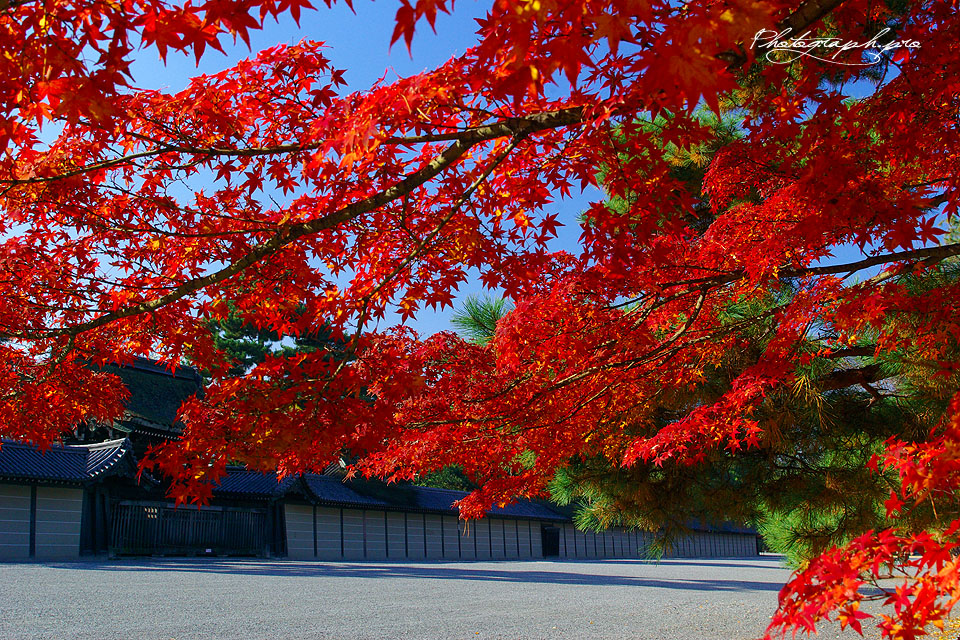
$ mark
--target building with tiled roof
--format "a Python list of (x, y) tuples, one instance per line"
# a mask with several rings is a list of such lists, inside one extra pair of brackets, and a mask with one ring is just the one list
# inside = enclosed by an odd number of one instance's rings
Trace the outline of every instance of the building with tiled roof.
[[(180, 437), (176, 411), (185, 399), (202, 392), (200, 377), (189, 367), (173, 371), (142, 358), (128, 365), (103, 367), (120, 376), (131, 392), (124, 419), (109, 425), (81, 425), (72, 444), (54, 445), (44, 452), (29, 444), (4, 441), (0, 447), (0, 560), (70, 558), (85, 554), (134, 555), (177, 554), (242, 555), (325, 560), (402, 559), (470, 560), (484, 559), (644, 557), (652, 535), (614, 528), (601, 532), (578, 531), (573, 525), (570, 512), (543, 502), (524, 500), (491, 509), (482, 521), (462, 522), (455, 505), (467, 492), (364, 480), (346, 481), (338, 468), (284, 478), (231, 466), (214, 491), (210, 506), (175, 508), (166, 497), (162, 485), (151, 478), (137, 476), (137, 456), (151, 444)], [(676, 544), (674, 556), (732, 556), (757, 554), (756, 533), (741, 527), (693, 527), (689, 536)]]
[(137, 464), (129, 440), (123, 439), (85, 445), (72, 446), (54, 445), (44, 451), (28, 444), (4, 440), (0, 445), (0, 559), (52, 559), (77, 557), (81, 551), (108, 551), (108, 485), (120, 483), (132, 486)]
[(109, 424), (79, 424), (71, 443), (97, 442), (106, 439), (129, 438), (136, 454), (141, 457), (149, 447), (165, 441), (178, 439), (183, 431), (177, 420), (177, 412), (184, 401), (193, 396), (202, 394), (202, 378), (194, 368), (182, 365), (172, 369), (150, 360), (137, 357), (127, 364), (108, 364), (98, 368), (102, 371), (117, 375), (127, 388), (130, 394), (125, 404), (123, 418)]

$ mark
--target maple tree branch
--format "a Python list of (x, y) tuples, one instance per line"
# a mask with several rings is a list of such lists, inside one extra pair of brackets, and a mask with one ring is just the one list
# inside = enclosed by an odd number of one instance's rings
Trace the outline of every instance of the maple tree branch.
[[(681, 326), (672, 334), (668, 340), (643, 355), (644, 360), (654, 357), (659, 353), (667, 350), (689, 331), (698, 317), (706, 299), (705, 291), (700, 291), (689, 316)], [(593, 366), (578, 373), (556, 381), (541, 392), (538, 392), (537, 396), (554, 391), (585, 378), (597, 372), (624, 367), (630, 368), (637, 359), (632, 357), (630, 360), (610, 362), (600, 365)]]
[[(363, 297), (363, 302), (357, 326), (356, 337), (349, 348), (354, 353), (367, 318), (368, 306), (374, 297), (392, 280), (423, 253), (426, 248), (442, 230), (481, 184), (486, 181), (496, 168), (504, 161), (517, 145), (528, 134), (518, 134), (507, 146), (473, 182), (460, 196), (447, 214), (426, 237), (418, 241), (417, 246), (369, 293)], [(331, 382), (341, 372), (347, 361), (345, 358), (325, 383), (323, 391), (326, 392)]]
[(861, 382), (860, 386), (871, 395), (872, 399), (870, 404), (883, 401), (884, 397), (877, 389), (867, 382)]
[[(95, 171), (117, 167), (138, 160), (170, 154), (187, 154), (214, 157), (257, 157), (319, 150), (326, 141), (309, 144), (295, 143), (265, 147), (248, 147), (235, 149), (224, 147), (196, 147), (170, 144), (160, 141), (152, 140), (159, 148), (129, 154), (77, 168), (50, 176), (36, 176), (28, 178), (0, 179), (0, 184), (9, 187), (57, 181)], [(576, 124), (583, 120), (583, 107), (573, 107), (564, 109), (534, 114), (520, 118), (508, 118), (499, 122), (473, 127), (457, 132), (415, 136), (396, 136), (385, 138), (381, 144), (410, 144), (451, 141), (473, 144), (502, 137), (507, 137), (521, 131), (532, 132)]]
[[(793, 12), (776, 24), (776, 28), (780, 31), (789, 29), (791, 35), (799, 36), (809, 27), (825, 17), (844, 2), (844, 0), (806, 0)], [(727, 64), (729, 70), (739, 69), (747, 62), (747, 56), (742, 48), (737, 51), (724, 51), (715, 56)]]
[(659, 345), (653, 350), (644, 355), (645, 360), (655, 356), (662, 351), (669, 350), (671, 346), (690, 330), (700, 313), (706, 299), (706, 290), (701, 290), (694, 304), (694, 307), (686, 321), (674, 333), (667, 341)]
[(472, 129), (468, 128), (466, 129), (440, 134), (427, 134), (412, 136), (394, 136), (386, 138), (383, 142), (385, 144), (413, 144), (450, 141), (459, 139), (465, 133)]
[[(884, 264), (914, 260), (933, 263), (952, 257), (960, 255), (960, 243), (949, 244), (872, 256), (855, 262), (813, 267), (784, 268), (779, 271), (779, 277), (796, 278), (811, 276), (843, 274), (851, 275), (857, 271)], [(736, 282), (747, 277), (745, 272), (739, 270), (734, 272), (715, 276), (664, 283), (662, 287), (684, 286), (688, 285), (716, 287)], [(680, 295), (688, 293), (692, 290), (685, 290)]]
[[(631, 369), (667, 352), (665, 357), (669, 357), (670, 343), (666, 343), (642, 356), (591, 367), (554, 383), (533, 393), (514, 413), (521, 413), (533, 406), (544, 396), (599, 372), (620, 369)], [(837, 390), (856, 385), (862, 386), (875, 397), (881, 394), (869, 384), (891, 378), (882, 372), (881, 365), (871, 364), (860, 368), (834, 371), (818, 379), (821, 391)], [(867, 346), (840, 349), (825, 357), (872, 356), (875, 348)], [(507, 416), (501, 415), (480, 419), (472, 418), (469, 422), (494, 423), (489, 432), (499, 431), (515, 421)], [(690, 317), (670, 339), (674, 341), (689, 330), (703, 304), (704, 296), (698, 297)], [(463, 423), (469, 420), (449, 420), (423, 421), (410, 426), (420, 428)], [(476, 402), (486, 402), (502, 395), (516, 387), (522, 381), (516, 380), (506, 389)], [(616, 386), (615, 383), (604, 387), (586, 402), (590, 402), (600, 397)], [(761, 317), (769, 317), (774, 311), (769, 311), (754, 318), (749, 318), (736, 325), (741, 326), (757, 320)], [(585, 402), (579, 402), (567, 415), (568, 419), (580, 410)], [(545, 428), (551, 425), (524, 426), (521, 430), (531, 430)], [(703, 336), (687, 344), (699, 342), (710, 336)]]
[[(668, 341), (642, 356), (620, 361), (616, 361), (590, 367), (580, 372), (555, 381), (548, 386), (537, 391), (518, 408), (521, 412), (532, 406), (544, 396), (600, 372), (623, 368), (627, 369), (634, 368), (640, 361), (648, 361), (664, 351), (669, 351), (671, 346), (691, 328), (703, 307), (706, 298), (705, 291), (700, 291), (688, 318), (675, 332)], [(500, 391), (493, 395), (477, 400), (477, 402), (487, 402), (506, 393), (521, 382), (515, 381), (506, 389)], [(483, 421), (502, 421), (503, 418), (490, 418)], [(430, 423), (418, 423), (418, 426), (424, 426)], [(444, 420), (434, 424), (445, 424)]]
[[(960, 243), (944, 245), (885, 254), (843, 264), (782, 270), (779, 275), (790, 278), (845, 273), (849, 275), (861, 270), (887, 263), (915, 259), (923, 261), (935, 262), (960, 255)], [(669, 286), (696, 285), (708, 289), (734, 283), (747, 277), (742, 271), (737, 273), (670, 283)], [(657, 308), (696, 292), (695, 288), (680, 291), (664, 298), (654, 300), (645, 308), (639, 311), (638, 323), (643, 322)], [(870, 356), (874, 354), (873, 347), (857, 347), (835, 352), (827, 357), (836, 358), (847, 356)], [(613, 309), (637, 302), (639, 297), (609, 307)], [(670, 343), (666, 343), (657, 350), (667, 347)]]
[(792, 13), (778, 23), (779, 28), (793, 28), (793, 34), (798, 35), (803, 31), (813, 24), (826, 16), (840, 5), (845, 0), (806, 0)]
[(855, 385), (863, 385), (885, 379), (890, 376), (883, 375), (879, 364), (872, 364), (864, 367), (853, 369), (845, 369), (833, 372), (819, 379), (821, 391), (827, 391), (840, 389)]
[(938, 261), (955, 256), (960, 255), (960, 243), (943, 245), (874, 256), (856, 262), (816, 267), (808, 267), (797, 269), (783, 269), (780, 274), (787, 277), (800, 277), (810, 275), (827, 275), (845, 273), (851, 274), (864, 269), (883, 264), (917, 259), (925, 261)]
[(528, 117), (511, 119), (474, 129), (463, 134), (452, 144), (424, 166), (393, 185), (320, 218), (288, 226), (277, 231), (272, 237), (251, 249), (246, 255), (213, 273), (187, 281), (162, 296), (118, 309), (79, 324), (50, 330), (41, 334), (15, 333), (10, 335), (23, 339), (61, 335), (75, 335), (104, 326), (119, 319), (152, 312), (204, 288), (226, 280), (302, 238), (331, 229), (406, 195), (427, 182), (455, 163), (477, 144), (503, 137), (522, 138), (540, 131), (576, 124), (582, 121), (584, 109), (577, 107), (536, 114)]
[(823, 356), (824, 358), (833, 359), (848, 357), (870, 357), (875, 355), (875, 346), (871, 345), (872, 346), (851, 347), (840, 349), (835, 349), (828, 354)]
[[(528, 134), (517, 134), (502, 152), (495, 157), (488, 167), (470, 184), (451, 207), (449, 212), (441, 219), (430, 233), (419, 241), (414, 249), (368, 294), (364, 297), (364, 307), (391, 281), (423, 253), (426, 248), (437, 236), (481, 184), (485, 182), (497, 167), (504, 161), (517, 145)], [(361, 317), (358, 333), (360, 332), (365, 318), (365, 310)]]
[[(630, 370), (659, 359), (671, 358), (682, 347), (665, 343), (650, 351), (634, 357), (593, 366), (580, 372), (552, 382), (549, 386), (537, 390), (519, 406), (513, 409), (514, 413), (521, 413), (533, 406), (546, 395), (600, 372), (621, 369)], [(787, 305), (778, 305), (757, 315), (723, 327), (721, 331), (714, 331), (686, 341), (685, 346), (701, 343), (736, 330), (772, 316)], [(508, 416), (500, 415), (477, 419), (447, 419), (417, 422), (410, 427), (417, 429), (468, 422), (481, 423), (495, 423), (490, 429), (495, 432), (512, 422)], [(673, 344), (685, 334), (689, 332), (705, 301), (705, 291), (691, 290), (685, 294), (699, 293), (689, 318), (671, 337)], [(488, 402), (504, 396), (531, 378), (530, 374), (526, 373), (510, 382), (508, 386), (490, 395), (470, 401), (479, 404)]]

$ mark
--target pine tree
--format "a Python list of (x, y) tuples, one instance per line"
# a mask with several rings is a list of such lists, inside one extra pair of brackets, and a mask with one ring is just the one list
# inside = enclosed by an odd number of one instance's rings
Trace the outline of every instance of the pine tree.
[[(605, 457), (576, 458), (558, 472), (549, 488), (554, 501), (576, 505), (576, 521), (579, 527), (600, 530), (612, 526), (636, 527), (657, 533), (651, 553), (664, 553), (691, 525), (732, 520), (757, 527), (770, 549), (784, 554), (794, 566), (801, 566), (830, 547), (845, 543), (864, 532), (894, 525), (885, 514), (884, 502), (899, 485), (895, 472), (876, 473), (870, 463), (890, 438), (921, 442), (945, 409), (958, 378), (930, 377), (937, 368), (930, 355), (907, 350), (875, 358), (875, 336), (864, 335), (856, 346), (824, 353), (822, 344), (833, 331), (827, 322), (813, 328), (804, 349), (811, 364), (801, 369), (793, 388), (770, 394), (755, 417), (762, 425), (763, 439), (759, 450), (707, 452), (693, 464), (636, 463), (627, 469)], [(725, 321), (743, 346), (689, 389), (659, 406), (657, 424), (634, 428), (635, 435), (658, 431), (698, 407), (716, 402), (744, 370), (756, 363), (774, 335), (775, 324), (748, 322), (790, 302), (800, 291), (798, 282), (784, 278), (781, 288), (763, 300), (731, 304), (725, 311)], [(661, 148), (676, 177), (699, 203), (694, 209), (698, 215), (683, 222), (704, 232), (714, 220), (703, 189), (706, 168), (715, 154), (741, 137), (732, 120), (702, 112), (701, 121), (712, 128), (713, 135), (697, 147), (680, 150), (666, 141)], [(947, 261), (923, 273), (886, 276), (892, 286), (901, 286), (916, 296), (958, 282), (960, 267)], [(955, 507), (945, 505), (939, 516), (921, 506), (899, 520), (899, 525), (924, 530), (958, 512)], [(901, 311), (888, 319), (907, 335), (924, 321), (915, 314)], [(617, 197), (606, 204), (619, 215), (628, 216), (632, 201)], [(646, 132), (664, 127), (664, 116), (642, 125)], [(617, 169), (609, 166), (600, 177), (610, 179)], [(758, 203), (762, 196), (751, 192), (744, 197)], [(949, 360), (958, 354), (938, 354), (940, 360)], [(958, 235), (956, 222), (950, 234)]]

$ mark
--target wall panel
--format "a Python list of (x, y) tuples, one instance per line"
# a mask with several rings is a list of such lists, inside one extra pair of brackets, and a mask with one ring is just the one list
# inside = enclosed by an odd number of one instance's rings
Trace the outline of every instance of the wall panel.
[(506, 556), (505, 547), (504, 520), (500, 519), (490, 518), (491, 532), (492, 559), (504, 559)]
[(67, 559), (79, 557), (79, 553), (83, 490), (79, 488), (65, 487), (37, 487), (36, 534), (36, 559)]
[(443, 559), (444, 543), (441, 533), (441, 517), (437, 515), (426, 514), (426, 531), (425, 529), (427, 556), (428, 559)]
[(541, 523), (538, 521), (528, 521), (530, 526), (531, 546), (532, 548), (531, 557), (536, 558), (543, 558), (543, 549)]
[(592, 532), (588, 531), (577, 531), (582, 540), (583, 552), (583, 557), (588, 558), (593, 558), (596, 556), (595, 549), (595, 539)]
[(386, 514), (384, 511), (372, 510), (364, 510), (364, 528), (366, 535), (366, 553), (365, 557), (368, 559), (384, 559), (387, 557), (386, 546)]
[(391, 559), (403, 559), (407, 557), (405, 529), (404, 524), (404, 513), (396, 512), (387, 512), (387, 545), (388, 557)]
[(287, 545), (287, 557), (295, 560), (314, 559), (313, 536), (312, 507), (307, 505), (285, 504), (285, 514)]
[(483, 518), (485, 519), (475, 521), (472, 532), (476, 539), (477, 559), (488, 559), (492, 558), (491, 547), (491, 539), (490, 535), (491, 523), (490, 518)]
[(442, 516), (442, 533), (444, 541), (443, 548), (443, 558), (449, 560), (459, 560), (461, 556), (461, 545), (459, 525), (459, 518), (452, 516)]
[(471, 560), (476, 559), (477, 541), (476, 529), (478, 525), (478, 521), (464, 521), (458, 519), (457, 525), (460, 537), (460, 542), (461, 558), (465, 560)]
[(30, 487), (18, 485), (8, 485), (0, 484), (0, 560), (26, 560), (29, 556), (30, 506)]
[(364, 514), (362, 510), (347, 509), (343, 509), (344, 559), (353, 560), (364, 559)]
[(317, 517), (317, 559), (332, 560), (338, 560), (342, 558), (341, 551), (340, 508), (317, 507), (316, 511)]
[(518, 551), (519, 545), (517, 520), (503, 520), (505, 541), (505, 556), (509, 559), (516, 559), (519, 555)]
[(569, 523), (564, 523), (561, 528), (561, 553), (562, 557), (574, 558), (578, 557), (578, 553), (576, 545), (576, 529)]
[(425, 559), (425, 547), (424, 526), (425, 518), (424, 514), (418, 513), (407, 513), (407, 539), (408, 557), (411, 559)]
[(531, 522), (524, 520), (520, 521), (517, 521), (518, 527), (519, 549), (519, 557), (524, 558), (531, 558), (533, 555), (533, 551), (531, 545)]

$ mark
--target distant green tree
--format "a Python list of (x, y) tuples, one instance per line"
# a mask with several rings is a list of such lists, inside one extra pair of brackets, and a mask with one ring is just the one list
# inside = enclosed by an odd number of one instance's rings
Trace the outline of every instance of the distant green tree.
[(464, 301), (461, 309), (455, 311), (451, 319), (451, 324), (468, 340), (480, 345), (486, 345), (493, 339), (497, 323), (512, 310), (512, 305), (504, 298), (468, 296)]
[[(754, 418), (764, 427), (760, 446), (746, 451), (710, 451), (695, 464), (675, 465), (638, 462), (626, 469), (612, 457), (576, 458), (558, 472), (549, 489), (555, 502), (574, 505), (578, 527), (599, 530), (612, 526), (636, 527), (657, 533), (652, 555), (668, 550), (674, 541), (693, 526), (732, 519), (757, 527), (770, 549), (784, 554), (796, 567), (835, 544), (841, 544), (866, 531), (890, 526), (883, 504), (897, 481), (895, 474), (874, 473), (867, 464), (891, 436), (917, 442), (933, 426), (928, 416), (940, 415), (956, 381), (930, 377), (922, 353), (896, 353), (877, 360), (872, 337), (864, 335), (860, 343), (825, 358), (811, 358), (810, 366), (797, 368), (794, 388), (769, 395)], [(797, 292), (796, 284), (786, 281), (764, 301), (749, 304), (731, 302), (724, 320), (745, 345), (688, 390), (659, 408), (657, 424), (623, 427), (639, 436), (660, 430), (698, 406), (711, 404), (729, 390), (731, 381), (761, 356), (773, 334), (773, 321), (741, 330), (743, 319), (762, 316), (789, 301)], [(700, 121), (711, 128), (714, 134), (700, 145), (683, 150), (666, 141), (661, 150), (672, 166), (672, 177), (683, 183), (696, 202), (691, 212), (682, 213), (686, 225), (697, 234), (706, 231), (715, 219), (703, 190), (705, 170), (715, 153), (741, 136), (731, 119), (701, 112)], [(917, 294), (960, 279), (960, 265), (945, 262), (921, 275), (908, 274), (890, 280)], [(810, 355), (820, 350), (820, 336), (830, 336), (830, 326), (811, 327)], [(627, 217), (633, 203), (629, 197), (608, 200), (608, 209)], [(899, 526), (912, 519), (920, 530), (931, 516), (919, 510), (898, 519)], [(889, 321), (901, 323), (903, 332), (923, 320), (900, 313)], [(661, 116), (643, 125), (646, 132), (656, 135), (669, 116)], [(617, 179), (617, 166), (605, 168), (600, 181)], [(758, 202), (761, 195), (750, 192), (744, 198)], [(960, 237), (955, 224), (950, 239)], [(675, 214), (663, 211), (664, 220)]]
[(464, 474), (462, 467), (458, 465), (450, 465), (417, 479), (414, 484), (421, 486), (456, 490), (461, 491), (472, 491), (478, 488), (477, 484)]
[[(450, 322), (466, 340), (481, 345), (487, 345), (494, 337), (497, 323), (511, 311), (512, 306), (506, 299), (487, 296), (469, 296), (462, 302), (462, 307), (455, 311)], [(414, 483), (421, 486), (467, 491), (473, 491), (478, 486), (463, 471), (460, 465), (450, 465), (420, 478)]]
[[(240, 313), (233, 309), (225, 320), (210, 322), (210, 327), (216, 347), (226, 354), (231, 364), (227, 372), (231, 376), (242, 375), (265, 360), (268, 355), (289, 356), (299, 353), (321, 350), (329, 351), (334, 358), (344, 357), (348, 341), (334, 339), (330, 330), (324, 325), (312, 332), (302, 334), (294, 338), (281, 341), (275, 331), (254, 326), (246, 322)], [(209, 377), (208, 372), (204, 372), (205, 380)]]

